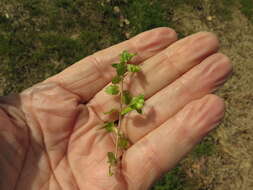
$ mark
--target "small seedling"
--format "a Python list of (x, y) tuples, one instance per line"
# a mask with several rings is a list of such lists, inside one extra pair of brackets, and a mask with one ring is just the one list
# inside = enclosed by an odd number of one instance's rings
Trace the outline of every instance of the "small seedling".
[(119, 151), (123, 152), (129, 147), (130, 143), (127, 137), (127, 135), (122, 132), (121, 127), (122, 121), (125, 115), (132, 111), (136, 111), (141, 114), (145, 102), (143, 94), (133, 97), (130, 92), (124, 89), (124, 80), (126, 76), (130, 73), (136, 73), (141, 71), (140, 67), (136, 65), (130, 64), (131, 59), (137, 55), (128, 52), (124, 50), (120, 55), (120, 62), (112, 64), (112, 66), (116, 71), (116, 76), (113, 77), (111, 84), (105, 90), (106, 93), (111, 95), (120, 97), (120, 109), (118, 110), (113, 107), (110, 111), (103, 113), (106, 114), (118, 113), (118, 119), (113, 121), (109, 121), (105, 122), (102, 128), (106, 130), (109, 133), (113, 133), (115, 137), (116, 141), (115, 150), (114, 152), (109, 152), (107, 153), (109, 168), (109, 175), (112, 176), (114, 172), (121, 160), (121, 158), (119, 155)]

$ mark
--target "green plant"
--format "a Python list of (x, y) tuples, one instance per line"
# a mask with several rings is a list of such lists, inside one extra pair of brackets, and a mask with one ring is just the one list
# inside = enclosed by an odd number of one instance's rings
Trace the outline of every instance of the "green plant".
[(161, 179), (156, 182), (152, 189), (153, 190), (183, 190), (184, 188), (185, 183), (185, 179), (186, 175), (180, 167), (176, 167), (169, 172), (164, 175)]
[(111, 95), (120, 97), (120, 110), (113, 108), (109, 111), (103, 114), (111, 114), (116, 112), (119, 116), (117, 120), (105, 122), (102, 128), (104, 128), (108, 133), (113, 133), (116, 139), (115, 152), (108, 152), (109, 174), (111, 176), (114, 174), (113, 167), (115, 168), (120, 161), (119, 151), (125, 151), (129, 146), (129, 141), (126, 134), (123, 133), (121, 129), (122, 121), (125, 115), (132, 111), (136, 110), (140, 114), (142, 113), (142, 109), (144, 105), (144, 96), (143, 94), (133, 97), (130, 92), (124, 89), (124, 80), (128, 73), (133, 73), (140, 72), (141, 68), (139, 66), (135, 65), (129, 63), (136, 54), (128, 53), (127, 51), (123, 51), (120, 55), (120, 62), (112, 64), (112, 66), (116, 71), (116, 76), (112, 78), (112, 83), (105, 89), (106, 93)]
[(206, 138), (200, 143), (196, 146), (192, 153), (193, 158), (199, 158), (205, 156), (210, 156), (215, 153), (215, 146), (213, 138), (209, 137), (207, 138)]
[(249, 18), (249, 20), (253, 21), (253, 4), (251, 0), (240, 0), (241, 6), (241, 11), (245, 16)]

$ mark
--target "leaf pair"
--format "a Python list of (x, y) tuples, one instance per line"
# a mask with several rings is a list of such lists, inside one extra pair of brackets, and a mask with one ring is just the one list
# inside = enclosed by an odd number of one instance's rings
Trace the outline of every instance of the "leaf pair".
[(127, 64), (125, 63), (114, 63), (113, 65), (112, 63), (112, 68), (113, 66), (116, 70), (118, 76), (123, 76), (127, 71)]
[(142, 109), (144, 105), (145, 102), (144, 95), (142, 94), (138, 96), (132, 98), (128, 106), (124, 108), (121, 112), (121, 115), (124, 115), (134, 110), (135, 110), (139, 113), (141, 114), (142, 113)]
[(133, 57), (137, 55), (138, 54), (134, 54), (127, 52), (129, 51), (124, 50), (126, 51), (123, 51), (120, 55), (120, 63), (128, 63)]
[(120, 76), (124, 76), (124, 75), (127, 71), (130, 72), (138, 72), (142, 69), (137, 65), (132, 64), (120, 63), (113, 63), (115, 64), (111, 64), (113, 65), (111, 66), (115, 68), (117, 73), (117, 77), (114, 77), (114, 80), (117, 79), (120, 81), (119, 79), (121, 79)]

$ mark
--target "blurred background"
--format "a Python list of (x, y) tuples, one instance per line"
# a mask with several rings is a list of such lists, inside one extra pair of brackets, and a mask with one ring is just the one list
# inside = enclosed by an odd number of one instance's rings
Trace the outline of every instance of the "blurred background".
[(233, 62), (234, 72), (229, 81), (216, 93), (225, 99), (227, 107), (225, 118), (219, 128), (203, 140), (186, 159), (182, 160), (177, 167), (165, 175), (153, 186), (151, 190), (253, 190), (253, 0), (248, 0), (0, 0), (0, 96), (20, 91), (60, 71), (84, 57), (119, 42), (127, 39), (143, 31), (161, 26), (166, 26), (174, 28), (181, 38), (199, 31), (212, 31), (219, 37), (221, 44), (221, 51), (229, 56)]

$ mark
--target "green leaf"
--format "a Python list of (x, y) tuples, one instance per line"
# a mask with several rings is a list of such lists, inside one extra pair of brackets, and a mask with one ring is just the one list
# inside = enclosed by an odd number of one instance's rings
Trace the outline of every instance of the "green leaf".
[(142, 112), (143, 114), (142, 109), (136, 109), (136, 111), (140, 114), (142, 114)]
[(135, 106), (137, 108), (142, 108), (144, 106), (145, 98), (144, 100), (144, 95), (143, 94), (139, 95), (135, 97), (134, 96), (130, 104)]
[(116, 131), (116, 127), (114, 122), (107, 122), (103, 124), (105, 125), (101, 128), (103, 128), (108, 132), (112, 132)]
[(133, 57), (137, 55), (137, 54), (130, 53), (127, 51), (123, 51), (120, 55), (120, 63), (128, 63)]
[(118, 76), (115, 76), (112, 80), (113, 85), (114, 84), (118, 84), (122, 79), (122, 77), (117, 75)]
[(139, 95), (135, 97), (131, 98), (131, 101), (129, 105), (122, 110), (121, 115), (124, 115), (134, 110), (135, 110), (139, 113), (142, 114), (142, 109), (144, 105), (145, 101), (144, 96), (142, 93), (141, 95)]
[(107, 161), (109, 164), (109, 176), (112, 176), (114, 174), (112, 170), (112, 166), (116, 166), (118, 161), (117, 160), (115, 153), (111, 152), (108, 152), (107, 155), (108, 161)]
[(118, 147), (121, 149), (127, 149), (129, 145), (129, 141), (124, 135), (120, 135), (119, 138), (118, 143)]
[(119, 63), (114, 63), (113, 62), (112, 67), (117, 68)]
[(115, 153), (111, 152), (108, 152), (107, 155), (108, 161), (107, 161), (110, 165), (115, 166), (117, 163), (117, 159)]
[(121, 115), (124, 115), (134, 110), (134, 109), (129, 106), (126, 107), (122, 110)]
[(116, 109), (111, 109), (110, 111), (106, 112), (104, 112), (105, 115), (110, 114), (117, 112), (119, 111)]
[(116, 70), (118, 76), (123, 76), (127, 71), (127, 64), (123, 63), (120, 63), (116, 64), (112, 64), (112, 68), (113, 66)]
[(118, 66), (116, 70), (118, 75), (121, 76), (123, 76), (127, 71), (127, 65), (123, 63), (119, 63), (121, 64), (118, 64)]
[(139, 113), (142, 113), (142, 109), (144, 105), (145, 101), (144, 95), (142, 94), (140, 95), (139, 95), (135, 97), (133, 97), (130, 103), (130, 107), (135, 110)]
[(129, 72), (137, 72), (141, 71), (141, 68), (139, 66), (131, 64), (127, 64), (127, 68)]
[(109, 176), (113, 176), (114, 174), (114, 172), (112, 170), (112, 166), (110, 164), (109, 169)]
[(107, 91), (105, 92), (111, 95), (117, 95), (119, 92), (119, 87), (116, 85), (111, 85), (107, 87), (105, 91)]
[(131, 100), (132, 100), (132, 96), (131, 96), (130, 92), (126, 91), (123, 91), (123, 95), (122, 98), (123, 96), (123, 101), (126, 105), (130, 104)]

